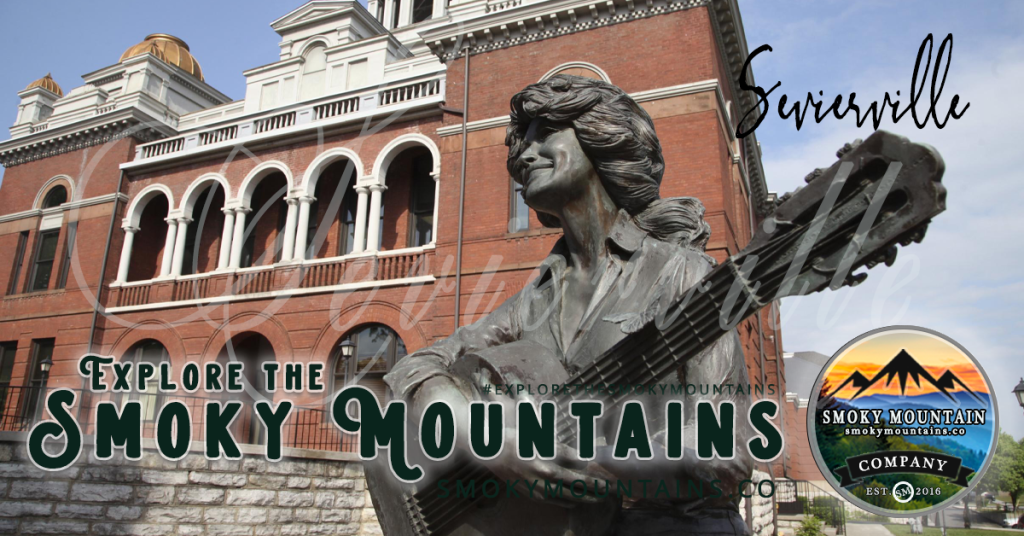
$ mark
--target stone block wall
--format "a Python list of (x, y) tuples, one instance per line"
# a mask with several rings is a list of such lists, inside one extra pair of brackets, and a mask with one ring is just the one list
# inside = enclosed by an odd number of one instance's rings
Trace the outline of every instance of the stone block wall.
[(115, 453), (113, 459), (102, 461), (84, 453), (73, 467), (59, 472), (43, 472), (28, 461), (23, 441), (0, 438), (0, 534), (280, 536), (381, 534), (366, 488), (362, 465), (353, 455), (291, 449), (284, 453), (291, 456), (271, 464), (260, 454), (246, 452), (241, 460), (207, 460), (201, 451), (193, 451), (180, 461), (169, 461), (148, 449), (140, 461), (130, 461)]
[[(775, 536), (775, 504), (772, 497), (764, 498), (754, 491), (751, 499), (741, 499), (740, 508), (740, 512), (744, 519), (747, 520), (747, 508), (746, 501), (752, 501), (751, 510), (753, 519), (752, 528), (752, 532), (753, 536)], [(751, 480), (753, 481), (755, 490), (758, 483), (764, 480), (773, 480), (770, 474), (761, 471), (755, 470)]]

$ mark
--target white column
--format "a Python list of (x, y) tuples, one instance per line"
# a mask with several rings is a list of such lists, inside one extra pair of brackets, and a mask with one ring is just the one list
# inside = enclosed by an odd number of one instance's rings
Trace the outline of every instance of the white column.
[(298, 261), (302, 261), (306, 259), (307, 240), (310, 215), (310, 205), (316, 199), (311, 196), (303, 196), (298, 199), (300, 203), (299, 208), (298, 224), (296, 232), (294, 249), (295, 253), (293, 259)]
[(366, 251), (377, 251), (380, 234), (380, 221), (382, 198), (382, 192), (386, 190), (386, 186), (378, 184), (369, 185), (370, 193), (370, 199), (366, 247)]
[(439, 193), (440, 189), (439, 178), (439, 173), (431, 173), (431, 177), (434, 181), (435, 185), (435, 192), (433, 210), (432, 231), (430, 244), (436, 244), (437, 242), (439, 203)]
[(412, 0), (399, 0), (400, 4), (399, 13), (399, 27), (404, 27), (411, 24), (412, 16)]
[(239, 269), (241, 257), (244, 244), (244, 234), (246, 222), (246, 215), (252, 210), (249, 208), (239, 207), (234, 209), (235, 213), (233, 234), (229, 269)]
[(380, 22), (384, 25), (384, 27), (390, 30), (395, 29), (391, 27), (391, 22), (393, 19), (393, 10), (398, 6), (395, 6), (397, 0), (381, 0), (385, 2), (384, 16), (384, 20)]
[(355, 190), (357, 194), (357, 210), (355, 222), (353, 253), (359, 253), (364, 251), (366, 228), (367, 204), (369, 189), (364, 186), (356, 186)]
[(217, 269), (222, 270), (226, 269), (229, 265), (230, 259), (232, 240), (234, 228), (234, 209), (230, 208), (222, 208), (224, 219)]
[(126, 226), (123, 229), (125, 233), (116, 281), (118, 283), (123, 283), (127, 281), (128, 274), (133, 247), (134, 235), (140, 229), (136, 227)]
[(433, 0), (432, 13), (432, 19), (438, 19), (444, 17), (445, 13), (446, 4), (446, 0)]
[(192, 218), (182, 217), (177, 219), (178, 224), (177, 229), (172, 268), (171, 271), (171, 276), (176, 277), (181, 275), (183, 261), (185, 250), (185, 245), (188, 225), (192, 222)]
[(295, 258), (294, 253), (295, 248), (297, 209), (298, 198), (292, 197), (286, 198), (287, 206), (285, 229), (285, 233), (283, 242), (282, 261), (290, 261)]
[(161, 263), (160, 277), (166, 277), (170, 275), (174, 253), (174, 248), (176, 237), (177, 222), (175, 218), (164, 218), (168, 226), (163, 251), (163, 255)]

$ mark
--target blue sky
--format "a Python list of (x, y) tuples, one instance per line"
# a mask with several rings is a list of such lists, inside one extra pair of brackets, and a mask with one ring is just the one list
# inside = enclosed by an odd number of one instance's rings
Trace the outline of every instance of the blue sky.
[[(936, 146), (947, 163), (948, 210), (934, 221), (924, 243), (901, 251), (895, 267), (874, 269), (865, 284), (855, 289), (783, 301), (783, 342), (787, 351), (812, 350), (831, 355), (853, 337), (872, 328), (895, 324), (917, 324), (947, 333), (971, 351), (989, 373), (1001, 410), (1000, 425), (1018, 437), (1024, 436), (1024, 412), (1009, 393), (1024, 372), (1024, 326), (1018, 316), (1024, 311), (1024, 278), (1021, 273), (1024, 247), (1017, 233), (1024, 228), (1024, 194), (1017, 159), (1024, 109), (1014, 103), (1024, 82), (1024, 3), (1002, 2), (907, 1), (893, 5), (883, 2), (740, 0), (749, 48), (768, 43), (775, 51), (758, 56), (753, 65), (758, 83), (766, 88), (781, 80), (782, 85), (769, 97), (774, 106), (783, 92), (793, 99), (821, 90), (827, 98), (856, 91), (860, 103), (880, 100), (885, 91), (907, 93), (917, 48), (929, 32), (939, 41), (948, 33), (954, 34), (954, 53), (942, 102), (957, 94), (972, 105), (962, 120), (950, 122), (945, 129), (916, 129), (908, 119), (881, 127)], [(180, 0), (153, 10), (127, 0), (102, 2), (47, 2), (44, 16), (35, 2), (0, 3), (0, 50), (10, 51), (4, 59), (5, 75), (0, 81), (0, 126), (14, 123), (19, 89), (50, 71), (65, 91), (81, 84), (81, 75), (114, 63), (124, 50), (155, 31), (183, 37), (201, 63), (208, 82), (236, 100), (244, 95), (243, 70), (277, 60), (279, 39), (268, 24), (301, 2)], [(870, 134), (870, 129), (856, 129), (852, 120), (808, 122), (797, 132), (792, 120), (780, 120), (774, 109), (756, 132), (762, 145), (769, 188), (781, 193), (799, 186), (805, 173), (834, 161), (834, 153), (844, 142)]]

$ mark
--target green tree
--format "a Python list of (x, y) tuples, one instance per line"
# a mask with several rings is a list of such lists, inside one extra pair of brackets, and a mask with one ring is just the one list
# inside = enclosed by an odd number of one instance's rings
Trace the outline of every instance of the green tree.
[(1015, 513), (1020, 498), (1024, 495), (1024, 437), (1020, 442), (1014, 444), (1015, 448), (1012, 461), (1009, 466), (1008, 470), (1004, 472), (1001, 482), (1001, 488), (1010, 495), (1012, 505)]
[(989, 468), (978, 487), (989, 492), (1004, 491), (1008, 493), (1015, 512), (1020, 499), (1024, 496), (1024, 439), (1019, 443), (1008, 434), (1001, 431), (997, 441), (996, 450)]

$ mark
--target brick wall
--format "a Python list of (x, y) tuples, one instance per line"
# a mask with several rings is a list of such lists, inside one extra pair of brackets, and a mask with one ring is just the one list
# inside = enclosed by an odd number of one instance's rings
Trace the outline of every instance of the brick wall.
[(126, 460), (117, 452), (110, 460), (101, 461), (85, 453), (73, 467), (59, 472), (44, 472), (27, 461), (23, 442), (0, 438), (0, 534), (169, 535), (247, 536), (262, 535), (349, 535), (382, 534), (366, 491), (361, 464), (347, 455), (285, 451), (292, 456), (275, 463), (267, 462), (261, 454), (245, 454), (241, 460), (207, 460), (201, 452), (193, 451), (180, 461), (168, 461), (149, 449), (138, 462)]

